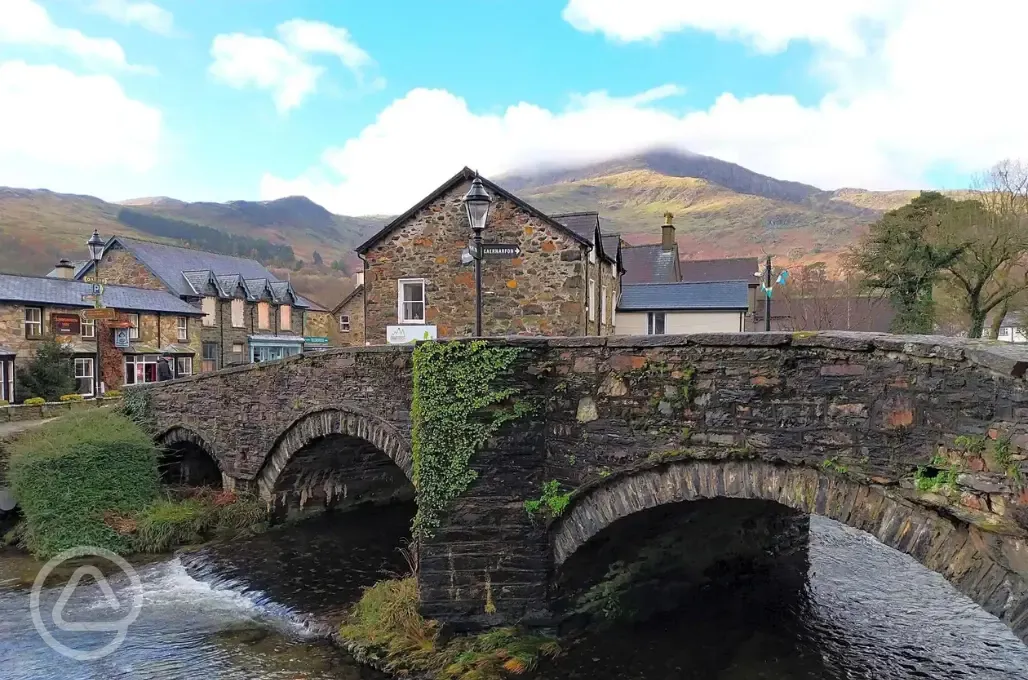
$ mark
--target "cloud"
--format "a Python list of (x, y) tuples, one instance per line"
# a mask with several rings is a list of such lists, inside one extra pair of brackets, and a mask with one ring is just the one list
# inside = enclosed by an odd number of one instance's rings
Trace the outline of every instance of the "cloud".
[(522, 101), (499, 113), (472, 111), (461, 97), (443, 90), (415, 89), (390, 104), (361, 133), (326, 150), (308, 171), (292, 179), (265, 174), (260, 187), (265, 198), (302, 193), (342, 214), (402, 212), (465, 164), (490, 175), (547, 165), (588, 163), (659, 146), (708, 154), (772, 176), (830, 188), (857, 186), (873, 189), (917, 188), (935, 171), (970, 175), (1005, 157), (1028, 157), (1027, 91), (1019, 85), (1023, 26), (1028, 25), (1028, 3), (1021, 0), (977, 0), (974, 4), (955, 0), (889, 0), (888, 7), (873, 0), (809, 4), (811, 13), (834, 11), (832, 20), (818, 25), (773, 2), (781, 15), (762, 10), (763, 4), (722, 0), (716, 12), (706, 4), (636, 0), (628, 13), (614, 14), (624, 3), (571, 0), (564, 14), (595, 27), (603, 25), (627, 39), (647, 39), (695, 26), (769, 49), (780, 49), (797, 40), (814, 46), (809, 67), (826, 89), (816, 103), (801, 102), (793, 95), (768, 93), (744, 97), (725, 91), (702, 109), (674, 113), (663, 100), (682, 91), (672, 84), (623, 98), (599, 91), (572, 96), (567, 107), (556, 111)]
[(151, 32), (166, 36), (174, 35), (174, 19), (172, 13), (153, 3), (144, 1), (135, 2), (127, 0), (92, 0), (88, 9), (125, 25), (137, 25)]
[[(318, 84), (326, 69), (308, 61), (311, 55), (334, 55), (353, 74), (359, 86), (364, 86), (365, 74), (374, 67), (374, 60), (354, 42), (346, 28), (333, 26), (322, 22), (294, 19), (280, 24), (277, 29), (280, 39), (235, 33), (217, 35), (212, 43), (210, 73), (218, 80), (238, 89), (250, 87), (270, 91), (279, 113), (285, 113), (301, 105), (306, 98), (317, 91)], [(374, 77), (371, 88), (379, 89), (385, 85), (382, 77)]]
[(78, 58), (86, 65), (94, 68), (133, 71), (151, 71), (147, 68), (130, 65), (121, 46), (114, 39), (89, 37), (78, 30), (60, 27), (53, 23), (45, 8), (32, 0), (3, 0), (3, 19), (0, 23), (0, 44), (44, 47), (62, 50)]
[(112, 170), (147, 171), (155, 165), (161, 135), (162, 117), (160, 111), (128, 97), (116, 80), (108, 75), (80, 75), (53, 65), (30, 65), (22, 61), (0, 62), (0, 129), (18, 133), (0, 135), (0, 168), (7, 168), (10, 176), (0, 175), (0, 184), (23, 185), (28, 177), (49, 177), (54, 170), (69, 169), (84, 173)]

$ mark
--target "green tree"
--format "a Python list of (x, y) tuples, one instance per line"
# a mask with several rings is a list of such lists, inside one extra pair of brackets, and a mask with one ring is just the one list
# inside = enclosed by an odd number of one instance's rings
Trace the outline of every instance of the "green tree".
[(951, 218), (944, 220), (940, 236), (942, 242), (961, 249), (961, 254), (946, 266), (947, 278), (968, 319), (968, 336), (974, 338), (982, 337), (988, 315), (993, 315), (993, 332), (997, 331), (1003, 318), (1028, 290), (1028, 270), (1025, 260), (1028, 255), (1028, 168), (1017, 162), (1003, 161), (977, 179), (973, 199), (953, 203), (950, 207)]
[(41, 397), (49, 401), (57, 401), (60, 396), (74, 392), (76, 385), (72, 367), (73, 355), (65, 345), (52, 336), (44, 339), (36, 347), (35, 357), (26, 367), (20, 368), (17, 373), (18, 393), (19, 398)]
[(323, 259), (321, 255), (318, 251), (314, 251), (312, 255), (313, 263), (314, 265), (319, 266), (323, 265)]
[(901, 333), (930, 333), (934, 328), (935, 314), (933, 296), (934, 285), (942, 278), (944, 270), (956, 261), (966, 245), (940, 242), (939, 236), (946, 220), (951, 219), (954, 201), (937, 192), (923, 192), (908, 204), (886, 214), (871, 226), (869, 231), (848, 255), (849, 265), (859, 272), (867, 287), (881, 292), (889, 299), (896, 311), (892, 330)]

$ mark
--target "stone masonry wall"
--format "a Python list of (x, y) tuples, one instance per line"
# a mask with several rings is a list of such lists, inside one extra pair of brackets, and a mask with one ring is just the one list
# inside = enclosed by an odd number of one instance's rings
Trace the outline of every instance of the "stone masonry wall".
[[(149, 269), (135, 258), (129, 251), (115, 247), (105, 251), (100, 262), (100, 278), (112, 285), (121, 285), (158, 290), (166, 290), (167, 288)], [(92, 281), (94, 273), (90, 273), (86, 280)]]
[[(363, 294), (357, 294), (343, 306), (339, 308), (335, 314), (331, 316), (332, 325), (329, 331), (330, 342), (336, 346), (363, 346), (365, 342), (364, 301)], [(341, 332), (339, 324), (339, 319), (340, 315), (349, 315), (350, 332)]]
[[(585, 329), (584, 249), (574, 239), (497, 195), (493, 202), (484, 238), (486, 242), (520, 245), (523, 252), (521, 258), (483, 261), (483, 323), (485, 335), (582, 335)], [(467, 247), (471, 232), (461, 200), (471, 183), (463, 183), (411, 217), (408, 221), (368, 251), (365, 283), (367, 300), (366, 339), (373, 344), (384, 344), (387, 325), (397, 325), (398, 280), (404, 278), (426, 278), (426, 324), (437, 324), (439, 337), (472, 336), (474, 328), (474, 266), (460, 264), (461, 251)]]

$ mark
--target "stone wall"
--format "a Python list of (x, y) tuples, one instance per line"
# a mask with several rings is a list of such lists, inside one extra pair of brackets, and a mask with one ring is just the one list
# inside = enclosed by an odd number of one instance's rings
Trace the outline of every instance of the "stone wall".
[[(113, 247), (105, 250), (100, 262), (100, 279), (112, 285), (120, 285), (159, 290), (167, 290), (167, 286), (158, 278), (130, 252), (120, 247)], [(89, 281), (94, 280), (92, 271), (85, 280)]]
[[(585, 330), (585, 247), (566, 234), (500, 196), (494, 198), (485, 235), (486, 242), (520, 245), (523, 254), (520, 258), (483, 261), (483, 322), (485, 335), (581, 335)], [(426, 323), (436, 325), (440, 337), (457, 337), (474, 335), (474, 266), (460, 264), (461, 251), (467, 247), (470, 234), (462, 198), (471, 184), (466, 181), (419, 211), (366, 253), (366, 339), (373, 344), (385, 343), (387, 325), (397, 325), (398, 279), (426, 278)]]
[[(363, 346), (366, 338), (364, 316), (364, 298), (363, 293), (358, 293), (344, 304), (338, 308), (332, 318), (333, 325), (329, 330), (329, 336), (333, 345), (338, 346)], [(348, 315), (350, 323), (350, 332), (344, 332), (340, 330), (339, 319), (343, 315)]]
[[(30, 305), (3, 303), (0, 307), (0, 345), (16, 350), (16, 357), (19, 362), (29, 361), (35, 355), (35, 348), (41, 339), (52, 332), (52, 315), (57, 314), (81, 316), (82, 308), (57, 307), (42, 305)], [(33, 307), (42, 309), (42, 337), (38, 339), (29, 339), (25, 337), (25, 307)], [(80, 334), (79, 335), (59, 336), (61, 340), (72, 343), (84, 342), (89, 343), (95, 342), (95, 338), (82, 338)]]

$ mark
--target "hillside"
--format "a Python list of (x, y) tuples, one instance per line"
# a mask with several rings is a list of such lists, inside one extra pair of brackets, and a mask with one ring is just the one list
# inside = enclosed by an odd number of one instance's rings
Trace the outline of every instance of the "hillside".
[[(664, 211), (673, 211), (681, 251), (686, 258), (710, 258), (771, 253), (791, 262), (821, 260), (831, 263), (878, 216), (909, 201), (918, 191), (876, 192), (847, 188), (829, 192), (801, 183), (775, 179), (711, 157), (678, 152), (656, 151), (585, 166), (526, 172), (494, 178), (497, 183), (548, 213), (598, 209), (607, 230), (619, 232), (630, 244), (658, 241)], [(93, 197), (0, 187), (0, 271), (45, 274), (60, 257), (83, 258), (87, 236), (96, 228), (104, 235), (121, 234), (257, 258), (283, 278), (289, 277), (300, 292), (330, 307), (353, 285), (347, 276), (361, 264), (352, 249), (390, 219), (384, 216), (354, 217), (335, 215), (305, 197), (289, 197), (273, 201), (187, 202), (167, 197), (136, 198), (115, 205)], [(316, 251), (322, 264), (314, 263)]]

